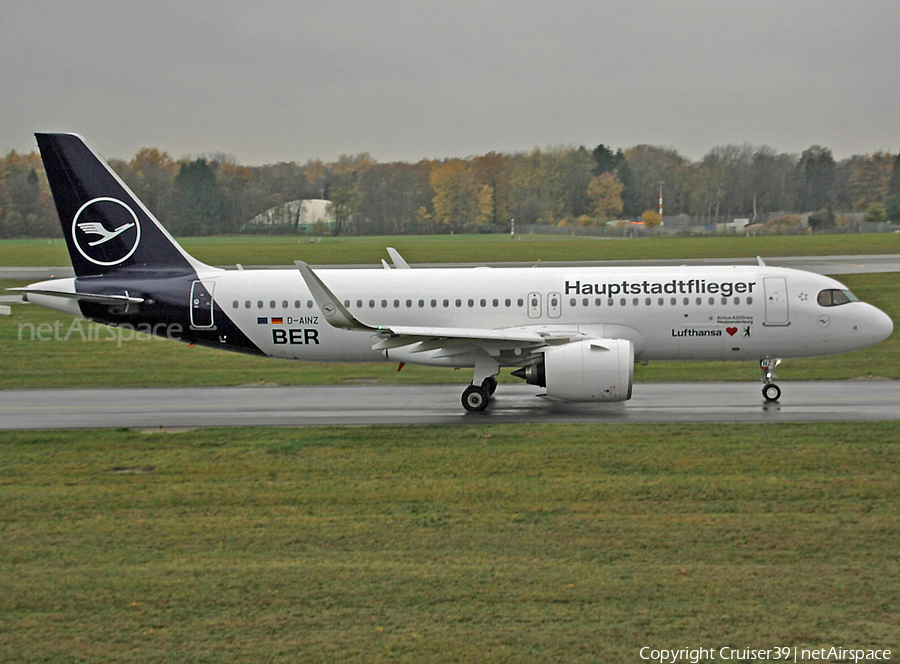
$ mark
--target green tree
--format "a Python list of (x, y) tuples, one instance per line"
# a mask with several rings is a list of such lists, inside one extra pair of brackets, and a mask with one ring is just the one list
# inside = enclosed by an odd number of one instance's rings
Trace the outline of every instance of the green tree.
[(329, 209), (335, 220), (333, 235), (337, 236), (348, 231), (350, 226), (353, 221), (359, 205), (359, 194), (356, 187), (354, 173), (346, 173), (333, 180), (328, 190)]
[(621, 150), (615, 153), (608, 147), (603, 144), (599, 144), (592, 152), (594, 163), (592, 170), (593, 176), (599, 176), (605, 173), (615, 171), (619, 168), (620, 162), (624, 160)]
[(428, 205), (431, 196), (426, 170), (416, 165), (400, 163), (378, 165), (366, 171), (360, 178), (357, 187), (359, 196), (357, 232), (368, 234), (403, 234), (415, 230), (418, 222), (418, 209)]
[(823, 208), (807, 216), (809, 226), (814, 232), (817, 231), (828, 230), (835, 227), (836, 218), (834, 212), (829, 208)]
[(797, 198), (800, 210), (815, 210), (832, 205), (832, 194), (835, 178), (835, 163), (831, 151), (818, 145), (814, 145), (804, 151), (798, 164), (798, 181), (799, 189)]
[(881, 203), (872, 203), (867, 208), (864, 215), (864, 221), (877, 223), (885, 221), (887, 218), (887, 214), (885, 205)]
[(887, 195), (890, 197), (900, 196), (900, 153), (899, 152), (893, 161), (890, 175)]
[(172, 230), (175, 234), (188, 235), (209, 235), (220, 231), (220, 224), (225, 211), (225, 202), (216, 180), (215, 167), (202, 158), (191, 161), (182, 162), (174, 182), (173, 201), (173, 217)]
[[(625, 151), (624, 155), (632, 171), (634, 178), (634, 199), (638, 212), (649, 209), (658, 209), (658, 202), (660, 182), (664, 182), (664, 213), (667, 215), (685, 213), (691, 170), (689, 162), (675, 150), (648, 145), (639, 145)], [(620, 180), (626, 185), (625, 180)]]
[(900, 221), (900, 194), (889, 199), (886, 204), (886, 214), (888, 219), (893, 222), (897, 222)]

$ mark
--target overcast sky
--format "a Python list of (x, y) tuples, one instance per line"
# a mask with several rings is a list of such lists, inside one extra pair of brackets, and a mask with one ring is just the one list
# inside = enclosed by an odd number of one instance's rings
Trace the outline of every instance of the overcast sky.
[(697, 0), (678, 2), (582, 0), (436, 2), (307, 0), (238, 2), (63, 0), (0, 0), (0, 150), (32, 151), (34, 131), (71, 131), (81, 134), (107, 158), (131, 158), (139, 148), (153, 145), (178, 157), (223, 151), (250, 165), (369, 152), (379, 162), (532, 150), (535, 146), (604, 144), (624, 148), (643, 143), (670, 147), (695, 160), (717, 145), (751, 143), (797, 153), (815, 143), (830, 147), (837, 158), (880, 150), (900, 151), (900, 1)]

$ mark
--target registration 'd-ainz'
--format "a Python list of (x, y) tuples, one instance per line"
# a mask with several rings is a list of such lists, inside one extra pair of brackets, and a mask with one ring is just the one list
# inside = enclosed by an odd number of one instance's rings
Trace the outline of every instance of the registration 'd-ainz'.
[(76, 276), (36, 283), (19, 290), (33, 303), (113, 326), (127, 325), (213, 348), (284, 359), (331, 362), (390, 362), (473, 369), (473, 379), (461, 396), (467, 411), (483, 411), (493, 398), (500, 369), (510, 366), (513, 375), (545, 390), (539, 396), (561, 401), (614, 402), (631, 398), (634, 361), (671, 360), (759, 360), (765, 401), (777, 401), (782, 393), (771, 373), (778, 359), (839, 353), (873, 345), (889, 337), (894, 326), (886, 313), (857, 299), (842, 283), (816, 274), (764, 265), (721, 267), (638, 267), (450, 268), (412, 269), (395, 250), (389, 250), (394, 267), (383, 261), (382, 269), (316, 269), (298, 260), (294, 270), (228, 270), (207, 266), (186, 252), (107, 164), (76, 134), (37, 134), (37, 140)]

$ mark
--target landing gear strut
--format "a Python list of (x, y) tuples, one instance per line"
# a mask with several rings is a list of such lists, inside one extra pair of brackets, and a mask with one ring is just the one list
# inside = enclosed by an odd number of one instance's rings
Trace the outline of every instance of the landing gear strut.
[(777, 377), (774, 373), (774, 368), (782, 361), (779, 359), (765, 359), (760, 361), (760, 368), (763, 373), (763, 379), (764, 385), (762, 389), (762, 394), (766, 402), (774, 402), (778, 401), (781, 395), (781, 388), (772, 381)]

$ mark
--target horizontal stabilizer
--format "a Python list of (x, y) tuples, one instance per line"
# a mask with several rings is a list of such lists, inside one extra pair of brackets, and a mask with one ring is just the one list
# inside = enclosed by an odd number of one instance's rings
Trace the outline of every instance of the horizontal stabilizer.
[(23, 287), (25, 288), (11, 288), (7, 290), (20, 292), (24, 294), (26, 298), (30, 294), (71, 299), (107, 305), (138, 304), (144, 302), (144, 298), (130, 296), (126, 294), (122, 295), (97, 294), (89, 293), (69, 292)]

